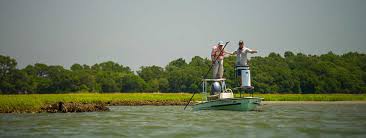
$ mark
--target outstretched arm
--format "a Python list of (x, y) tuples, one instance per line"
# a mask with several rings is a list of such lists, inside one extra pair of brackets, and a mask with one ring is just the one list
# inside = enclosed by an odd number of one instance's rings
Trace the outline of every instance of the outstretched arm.
[(247, 51), (252, 54), (254, 53), (258, 53), (258, 51), (254, 49), (249, 49), (248, 47)]
[(237, 51), (231, 52), (224, 51), (225, 55), (226, 54), (232, 55)]
[(234, 55), (236, 52), (237, 51), (231, 52), (224, 51), (224, 55), (226, 56), (229, 55)]

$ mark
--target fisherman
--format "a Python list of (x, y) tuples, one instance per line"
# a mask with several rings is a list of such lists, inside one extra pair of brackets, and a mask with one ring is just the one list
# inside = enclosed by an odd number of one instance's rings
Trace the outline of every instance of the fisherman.
[[(249, 69), (247, 53), (251, 53), (251, 54), (259, 52), (256, 50), (247, 48), (242, 40), (240, 40), (239, 43), (239, 47), (233, 54), (237, 56), (236, 59), (236, 64), (235, 62), (236, 70), (236, 76), (241, 76), (241, 72), (243, 67), (247, 69)], [(249, 77), (250, 78), (250, 75), (249, 73)], [(242, 77), (239, 78), (242, 79)], [(239, 81), (242, 82), (242, 80)], [(249, 81), (251, 80), (249, 79)], [(241, 85), (243, 85), (242, 83)]]
[(215, 79), (219, 79), (223, 78), (223, 70), (224, 72), (223, 64), (223, 60), (225, 55), (227, 54), (231, 54), (233, 53), (226, 52), (224, 49), (224, 43), (223, 41), (219, 41), (217, 45), (213, 46), (211, 53), (211, 58), (213, 66), (213, 78)]
[(239, 42), (239, 47), (233, 54), (237, 56), (236, 59), (236, 66), (248, 66), (248, 62), (247, 53), (251, 53), (251, 54), (259, 52), (257, 50), (246, 48), (248, 47), (245, 47), (244, 43), (241, 39)]

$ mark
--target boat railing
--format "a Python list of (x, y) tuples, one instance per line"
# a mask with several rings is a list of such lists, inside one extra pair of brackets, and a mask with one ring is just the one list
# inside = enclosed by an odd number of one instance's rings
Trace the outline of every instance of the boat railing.
[(226, 87), (225, 80), (227, 79), (222, 78), (220, 79), (202, 79), (202, 99), (203, 101), (207, 101), (208, 99), (207, 100), (208, 95), (207, 90), (207, 86), (208, 82), (220, 82), (221, 84), (221, 90), (222, 88), (221, 92), (225, 92), (226, 91)]

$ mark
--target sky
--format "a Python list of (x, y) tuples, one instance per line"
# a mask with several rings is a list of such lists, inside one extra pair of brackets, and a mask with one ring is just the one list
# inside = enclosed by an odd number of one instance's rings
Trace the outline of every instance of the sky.
[(68, 68), (75, 63), (92, 65), (106, 61), (113, 61), (131, 68), (136, 71), (142, 66), (158, 65), (163, 67), (176, 58), (184, 58), (188, 63), (193, 56), (209, 57), (211, 48), (218, 40), (230, 41), (226, 51), (233, 51), (238, 48), (238, 40), (243, 40), (249, 48), (257, 49), (260, 53), (250, 56), (267, 56), (271, 51), (282, 54), (286, 51), (301, 52), (307, 54), (323, 54), (332, 51), (338, 54), (354, 51), (366, 53), (366, 0), (360, 0), (212, 0), (0, 0), (0, 54), (13, 57), (18, 61), (18, 69), (30, 64), (43, 63), (50, 65), (61, 65)]

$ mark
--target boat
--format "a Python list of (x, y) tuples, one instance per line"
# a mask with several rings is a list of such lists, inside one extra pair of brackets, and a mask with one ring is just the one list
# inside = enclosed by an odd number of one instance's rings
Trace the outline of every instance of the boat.
[[(193, 105), (193, 110), (221, 110), (242, 111), (250, 111), (254, 110), (260, 105), (263, 98), (250, 96), (252, 97), (241, 97), (241, 93), (239, 98), (234, 98), (234, 95), (231, 89), (227, 89), (225, 83), (225, 79), (203, 79), (202, 82), (202, 101)], [(209, 94), (207, 91), (207, 86), (208, 84), (212, 84), (211, 92)]]

